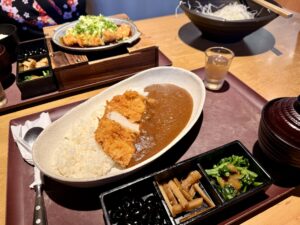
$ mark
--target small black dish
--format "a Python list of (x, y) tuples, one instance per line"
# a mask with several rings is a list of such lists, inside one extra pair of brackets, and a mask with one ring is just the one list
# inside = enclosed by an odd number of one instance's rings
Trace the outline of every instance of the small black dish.
[[(50, 59), (48, 55), (41, 55), (37, 56), (31, 56), (27, 58), (19, 59), (17, 61), (17, 74), (23, 73), (25, 72), (32, 71), (37, 69), (41, 69), (45, 70), (49, 68), (50, 66)], [(24, 67), (22, 70), (23, 65), (22, 64), (26, 61), (30, 60), (31, 59), (32, 59), (36, 61), (37, 62), (43, 59), (45, 59), (47, 61), (47, 65), (35, 67), (30, 69), (24, 70)]]
[[(237, 141), (233, 142), (205, 153), (202, 156), (199, 160), (199, 163), (204, 172), (205, 177), (210, 180), (219, 196), (222, 200), (224, 205), (230, 205), (235, 204), (258, 193), (266, 190), (272, 183), (272, 179), (266, 171), (257, 161), (241, 142)], [(227, 200), (222, 195), (217, 189), (215, 182), (215, 180), (206, 173), (205, 170), (214, 168), (212, 167), (217, 164), (221, 159), (232, 156), (232, 155), (245, 157), (249, 162), (249, 170), (252, 171), (258, 175), (256, 181), (261, 183), (258, 187), (250, 186), (246, 192), (242, 193), (231, 199)]]
[(172, 225), (159, 197), (157, 194), (153, 184), (153, 179), (151, 175), (146, 177), (142, 178), (135, 181), (116, 188), (102, 194), (100, 197), (106, 225), (123, 225), (136, 224), (153, 225), (157, 224), (162, 225)]
[(44, 38), (38, 38), (40, 39), (36, 39), (22, 42), (18, 45), (17, 52), (17, 59), (20, 60), (24, 60), (28, 58), (30, 58), (34, 56), (40, 56), (40, 57), (49, 55), (48, 54), (48, 51), (46, 43)]
[[(217, 208), (221, 206), (222, 202), (221, 200), (207, 178), (208, 177), (203, 176), (204, 173), (201, 167), (198, 163), (199, 157), (195, 157), (184, 161), (159, 172), (155, 176), (154, 174), (155, 185), (157, 192), (160, 196), (166, 206), (168, 213), (173, 224), (179, 224), (183, 225), (188, 224), (196, 224), (213, 214)], [(195, 190), (195, 194), (193, 197), (193, 201), (198, 198), (202, 198), (203, 202), (201, 206), (193, 209), (184, 211), (176, 215), (172, 216), (172, 212), (168, 206), (166, 198), (164, 198), (165, 192), (163, 185), (168, 184), (176, 179), (181, 183), (189, 177), (191, 173), (195, 173), (195, 172), (200, 174), (200, 180), (195, 182), (203, 192), (202, 196)], [(203, 193), (208, 199), (208, 201), (202, 197)], [(191, 189), (191, 187), (188, 188)]]
[[(200, 221), (205, 222), (210, 221), (222, 214), (227, 213), (240, 202), (265, 190), (271, 185), (272, 181), (270, 177), (265, 171), (257, 162), (244, 146), (238, 140), (225, 145), (176, 164), (170, 167), (139, 179), (131, 183), (126, 184), (101, 194), (100, 199), (104, 215), (105, 221), (107, 225), (128, 224), (170, 224), (174, 225), (181, 224), (188, 225), (195, 224), (199, 224)], [(206, 174), (205, 169), (210, 168), (221, 159), (232, 155), (233, 154), (243, 156), (248, 159), (251, 165), (249, 169), (258, 174), (259, 180), (263, 183), (259, 186), (251, 189), (240, 195), (226, 202), (211, 183), (211, 179)], [(177, 184), (178, 189), (184, 188), (184, 180), (193, 171), (201, 174), (200, 179), (196, 180), (193, 187), (196, 191), (196, 185), (199, 186), (208, 199), (203, 198), (203, 204), (194, 208), (182, 211), (175, 214), (170, 210), (170, 204), (172, 209), (177, 204), (165, 198), (166, 194), (163, 188), (166, 183), (173, 186), (172, 191), (174, 193), (174, 184), (169, 183), (171, 181), (176, 184), (177, 180), (181, 182), (181, 186)], [(141, 201), (145, 203), (149, 197), (155, 199), (155, 212), (160, 214), (160, 217), (156, 214), (151, 216), (143, 214), (144, 210), (140, 203)], [(135, 201), (139, 202), (141, 210), (133, 210), (134, 212), (129, 212), (130, 205), (135, 205)], [(155, 221), (144, 221), (145, 217), (157, 218), (161, 222)], [(136, 220), (124, 221), (124, 218), (129, 218), (133, 213)], [(195, 198), (202, 196), (198, 190), (198, 194), (194, 195)], [(119, 222), (116, 222), (116, 217)]]
[[(53, 75), (51, 67), (47, 67), (49, 68), (42, 68), (31, 70), (21, 73), (17, 74), (16, 79), (16, 83), (21, 93), (22, 97), (22, 99), (25, 99), (52, 92), (56, 90), (57, 90), (57, 86), (55, 78)], [(41, 77), (39, 78), (29, 80), (26, 78), (33, 75)], [(48, 73), (45, 76), (44, 73)]]

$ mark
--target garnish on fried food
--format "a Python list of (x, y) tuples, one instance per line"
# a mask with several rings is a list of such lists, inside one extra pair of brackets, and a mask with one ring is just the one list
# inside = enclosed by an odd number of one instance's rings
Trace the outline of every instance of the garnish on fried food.
[(80, 16), (79, 20), (74, 27), (68, 29), (65, 34), (62, 38), (62, 42), (67, 46), (75, 46), (77, 45), (81, 47), (90, 47), (101, 46), (105, 45), (109, 43), (116, 42), (129, 38), (131, 34), (131, 30), (130, 26), (124, 23), (124, 24), (117, 25), (117, 24), (105, 17), (101, 15), (97, 16), (91, 15), (87, 15), (85, 16)]

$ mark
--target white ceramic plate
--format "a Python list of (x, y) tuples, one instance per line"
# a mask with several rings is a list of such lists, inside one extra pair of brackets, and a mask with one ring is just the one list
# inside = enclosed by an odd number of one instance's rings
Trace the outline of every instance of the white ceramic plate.
[(126, 24), (130, 26), (131, 28), (131, 34), (132, 34), (128, 39), (114, 43), (108, 44), (103, 46), (91, 47), (71, 47), (67, 46), (62, 43), (61, 39), (65, 34), (67, 29), (74, 27), (75, 25), (78, 21), (70, 22), (72, 23), (67, 23), (59, 27), (55, 32), (52, 38), (53, 42), (57, 45), (65, 49), (73, 51), (84, 52), (101, 51), (110, 49), (115, 48), (121, 45), (127, 44), (131, 44), (139, 38), (140, 34), (140, 33), (134, 23), (128, 20), (124, 19), (113, 18), (107, 17), (108, 19), (117, 24)]
[[(158, 67), (140, 72), (133, 76), (114, 85), (97, 95), (75, 107), (53, 123), (43, 131), (36, 141), (33, 147), (33, 159), (37, 167), (46, 175), (60, 182), (73, 186), (88, 187), (105, 184), (111, 182), (131, 173), (136, 171), (161, 156), (180, 140), (192, 127), (196, 122), (201, 114), (205, 99), (206, 93), (204, 85), (202, 81), (198, 76), (191, 72), (180, 68), (170, 67)], [(190, 93), (193, 100), (193, 109), (191, 117), (187, 124), (174, 140), (163, 149), (148, 159), (132, 167), (126, 169), (120, 170), (118, 174), (110, 174), (100, 177), (84, 179), (67, 178), (59, 175), (55, 172), (50, 159), (53, 158), (54, 150), (62, 140), (66, 132), (78, 118), (83, 118), (98, 110), (100, 104), (105, 104), (106, 101), (112, 99), (112, 97), (119, 94), (123, 94), (127, 90), (142, 90), (146, 87), (152, 84), (159, 84), (161, 83), (167, 83), (176, 85), (183, 88)]]

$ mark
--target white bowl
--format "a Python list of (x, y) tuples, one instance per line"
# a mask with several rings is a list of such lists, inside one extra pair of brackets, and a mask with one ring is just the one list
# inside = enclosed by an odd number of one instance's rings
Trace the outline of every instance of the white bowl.
[[(170, 67), (157, 67), (140, 72), (135, 75), (112, 86), (95, 96), (75, 107), (60, 118), (54, 122), (43, 131), (36, 141), (33, 147), (33, 159), (35, 164), (41, 171), (45, 175), (58, 181), (72, 186), (87, 187), (97, 186), (111, 182), (116, 180), (140, 169), (144, 166), (161, 156), (180, 140), (193, 126), (201, 115), (205, 99), (206, 93), (204, 85), (202, 81), (198, 76), (191, 72), (180, 68)], [(104, 176), (91, 178), (70, 178), (59, 175), (54, 169), (52, 160), (56, 151), (54, 151), (62, 140), (66, 132), (78, 118), (82, 118), (98, 110), (101, 103), (104, 105), (106, 101), (112, 99), (112, 97), (119, 94), (123, 94), (127, 90), (142, 90), (146, 87), (152, 84), (159, 84), (161, 83), (167, 83), (176, 85), (183, 88), (190, 93), (193, 100), (193, 110), (190, 119), (186, 125), (176, 138), (163, 149), (148, 159), (132, 167), (120, 170), (117, 174), (111, 174), (109, 173)]]

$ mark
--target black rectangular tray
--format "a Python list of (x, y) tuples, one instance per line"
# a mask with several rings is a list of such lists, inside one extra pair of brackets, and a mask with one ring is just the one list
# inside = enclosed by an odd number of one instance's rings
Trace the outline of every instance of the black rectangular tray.
[[(197, 224), (201, 221), (205, 220), (211, 224), (215, 224), (216, 221), (213, 217), (217, 218), (220, 212), (226, 213), (241, 202), (246, 200), (255, 195), (265, 195), (264, 191), (271, 186), (272, 180), (270, 176), (249, 152), (243, 144), (239, 141), (235, 141), (225, 145), (183, 161), (163, 170), (154, 173), (150, 175), (127, 184), (118, 187), (101, 194), (100, 199), (105, 219), (106, 225), (123, 224), (129, 221), (133, 224), (180, 224), (184, 225)], [(211, 179), (204, 170), (211, 168), (222, 158), (231, 156), (232, 155), (242, 156), (250, 161), (250, 170), (258, 174), (257, 181), (263, 182), (260, 186), (254, 187), (230, 200), (224, 200), (216, 188), (211, 183)], [(204, 190), (211, 200), (215, 203), (215, 207), (209, 207), (205, 201), (199, 209), (195, 209), (188, 213), (182, 213), (174, 217), (171, 216), (171, 213), (158, 187), (158, 185), (176, 177), (179, 181), (185, 178), (189, 173), (195, 170), (199, 171), (202, 176), (199, 184)], [(187, 216), (199, 210), (205, 210), (204, 212), (189, 219), (186, 219)], [(150, 205), (146, 202), (150, 195), (157, 203)], [(116, 223), (117, 218), (119, 221), (123, 220), (122, 223)], [(135, 205), (138, 201), (138, 206)]]
[[(68, 187), (55, 182), (49, 178), (45, 180), (45, 185), (44, 196), (48, 219), (48, 224), (81, 225), (104, 225), (103, 212), (99, 199), (101, 193), (116, 187), (170, 166), (177, 162), (185, 160), (235, 140), (240, 140), (254, 156), (257, 149), (258, 128), (261, 110), (266, 101), (247, 86), (231, 74), (229, 73), (223, 90), (216, 92), (207, 91), (206, 99), (202, 115), (191, 131), (176, 145), (176, 151), (171, 151), (172, 154), (168, 154), (142, 170), (133, 177), (127, 177), (121, 181), (99, 189), (80, 189)], [(32, 224), (34, 201), (35, 192), (28, 187), (32, 183), (33, 175), (33, 170), (31, 166), (25, 163), (13, 139), (11, 131), (9, 131), (8, 150), (7, 181), (6, 214), (6, 224)], [(239, 206), (225, 213), (220, 212), (218, 216), (219, 221), (213, 224), (239, 224), (247, 219), (271, 206), (291, 194), (294, 189), (293, 187), (284, 187), (273, 184), (266, 190), (265, 195), (256, 195), (251, 198), (241, 202)], [(81, 102), (74, 102), (74, 103), (47, 110), (53, 122)], [(39, 117), (40, 112), (10, 120), (10, 125), (24, 124), (26, 120), (33, 120)], [(203, 78), (204, 72), (204, 68), (193, 71), (198, 75)]]

